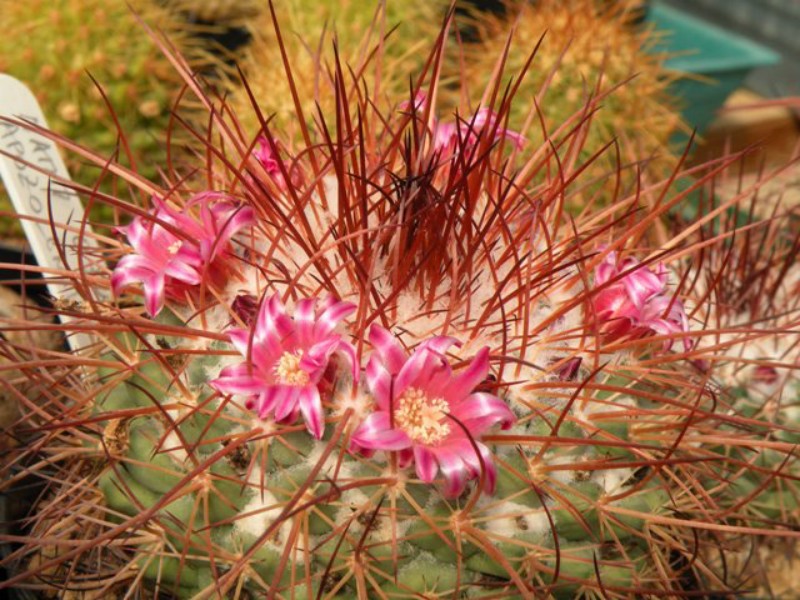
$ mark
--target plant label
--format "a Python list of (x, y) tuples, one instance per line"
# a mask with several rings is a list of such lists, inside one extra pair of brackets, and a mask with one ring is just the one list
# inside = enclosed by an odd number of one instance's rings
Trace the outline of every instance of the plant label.
[[(68, 181), (69, 175), (55, 142), (12, 121), (21, 121), (47, 128), (47, 123), (35, 97), (23, 83), (5, 74), (0, 75), (0, 174), (39, 266), (43, 268), (49, 292), (56, 300), (68, 303), (83, 300), (72, 284), (65, 282), (66, 276), (75, 276), (79, 269), (79, 256), (88, 251), (89, 255), (97, 245), (88, 224), (80, 231), (84, 208), (80, 199), (74, 191), (55, 181), (53, 177)], [(73, 351), (92, 342), (86, 334), (76, 334), (67, 338)]]

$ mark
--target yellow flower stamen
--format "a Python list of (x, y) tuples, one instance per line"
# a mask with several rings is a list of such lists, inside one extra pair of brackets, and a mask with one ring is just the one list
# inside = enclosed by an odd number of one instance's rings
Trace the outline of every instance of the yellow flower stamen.
[(281, 356), (275, 368), (276, 376), (280, 383), (288, 385), (301, 386), (305, 386), (311, 381), (308, 373), (300, 368), (300, 362), (302, 358), (302, 351), (294, 353), (290, 352), (284, 352)]
[(445, 419), (449, 411), (449, 404), (442, 398), (430, 398), (422, 391), (416, 388), (409, 388), (399, 397), (395, 407), (394, 418), (395, 424), (409, 436), (413, 441), (429, 445), (439, 442), (450, 433), (450, 423)]

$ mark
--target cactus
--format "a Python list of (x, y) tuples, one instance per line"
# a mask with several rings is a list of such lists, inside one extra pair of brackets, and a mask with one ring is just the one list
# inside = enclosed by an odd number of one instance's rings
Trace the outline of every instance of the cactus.
[[(89, 73), (99, 82), (114, 108), (126, 141), (144, 174), (154, 178), (157, 172), (154, 166), (165, 161), (165, 133), (180, 80), (166, 58), (153, 43), (146, 31), (137, 22), (131, 8), (147, 23), (164, 31), (189, 59), (199, 65), (205, 61), (199, 46), (191, 40), (184, 22), (153, 0), (141, 0), (131, 3), (120, 0), (33, 0), (29, 2), (4, 2), (2, 8), (5, 33), (0, 40), (0, 70), (21, 80), (32, 89), (40, 103), (51, 129), (72, 139), (80, 139), (108, 158), (116, 151), (119, 132), (102, 95), (90, 78)], [(74, 158), (67, 166), (74, 179), (88, 185), (98, 180), (99, 167)], [(6, 235), (20, 233), (17, 220), (1, 218), (0, 226)], [(0, 194), (1, 210), (10, 211), (8, 199)], [(125, 158), (125, 148), (120, 148), (121, 157)]]
[[(384, 4), (375, 1), (345, 0), (287, 0), (273, 4), (283, 30), (283, 44), (279, 44), (269, 10), (247, 23), (253, 39), (246, 50), (241, 65), (246, 75), (247, 87), (238, 79), (231, 82), (231, 103), (249, 133), (255, 135), (262, 126), (251, 106), (251, 91), (265, 117), (275, 117), (270, 126), (282, 130), (289, 141), (301, 138), (290, 85), (282, 66), (281, 48), (285, 49), (292, 69), (297, 75), (294, 80), (305, 121), (312, 129), (317, 118), (316, 103), (321, 103), (325, 117), (333, 116), (336, 92), (331, 80), (336, 60), (340, 61), (344, 74), (343, 84), (351, 95), (354, 91), (354, 77), (365, 80), (373, 91), (372, 100), (383, 104), (407, 97), (411, 77), (419, 72), (430, 47), (439, 34), (448, 3), (442, 0), (427, 2), (405, 2), (390, 0)], [(335, 41), (339, 55), (332, 50)]]
[[(585, 163), (559, 160), (557, 146), (521, 147), (521, 134), (503, 127), (514, 96), (457, 120), (437, 110), (435, 75), (401, 106), (386, 110), (341, 90), (310, 146), (292, 155), (276, 137), (249, 138), (222, 98), (200, 97), (213, 109), (204, 170), (166, 171), (176, 184), (167, 189), (118, 171), (155, 198), (148, 209), (114, 200), (134, 217), (115, 242), (106, 238), (107, 258), (71, 275), (85, 302), (62, 308), (67, 332), (93, 329), (97, 343), (79, 352), (24, 356), (14, 366), (42, 386), (15, 425), (22, 443), (3, 465), (4, 490), (33, 475), (46, 487), (29, 509), (23, 531), (2, 537), (21, 546), (3, 562), (13, 572), (1, 586), (81, 590), (99, 597), (127, 594), (246, 598), (436, 598), (633, 597), (725, 594), (744, 584), (723, 560), (738, 542), (776, 538), (788, 544), (797, 538), (797, 467), (792, 456), (797, 427), (785, 418), (777, 435), (766, 411), (747, 411), (723, 377), (725, 362), (748, 364), (736, 351), (766, 337), (789, 341), (780, 368), (790, 369), (796, 362), (797, 288), (763, 322), (713, 323), (705, 315), (727, 301), (728, 284), (750, 285), (737, 261), (757, 234), (769, 240), (770, 257), (752, 264), (772, 282), (783, 281), (796, 253), (796, 240), (781, 218), (717, 232), (712, 215), (677, 231), (663, 248), (644, 246), (646, 229), (694, 190), (657, 200), (670, 181), (644, 187), (656, 207), (650, 214), (634, 210), (638, 195), (621, 193), (610, 205), (568, 219), (563, 205), (587, 195)], [(701, 175), (697, 185), (713, 187), (716, 171), (737, 161), (731, 156)], [(435, 74), (439, 47), (430, 53)], [(779, 382), (777, 394), (795, 389)]]
[(255, 0), (169, 0), (170, 7), (183, 11), (204, 22), (232, 24), (243, 22), (260, 14), (266, 8), (266, 3)]
[(480, 102), (485, 83), (493, 76), (498, 58), (511, 36), (507, 73), (513, 74), (522, 68), (537, 40), (541, 40), (534, 57), (530, 75), (521, 83), (516, 95), (519, 100), (509, 112), (509, 127), (524, 131), (536, 145), (552, 136), (557, 144), (565, 130), (583, 125), (587, 139), (581, 144), (583, 161), (601, 152), (601, 159), (592, 162), (593, 175), (601, 181), (614, 182), (607, 174), (621, 170), (627, 185), (635, 185), (640, 169), (643, 181), (654, 182), (668, 176), (678, 160), (670, 146), (670, 138), (676, 132), (685, 128), (676, 109), (677, 101), (669, 96), (667, 87), (675, 76), (663, 67), (664, 55), (653, 50), (656, 33), (633, 22), (640, 13), (642, 0), (611, 2), (599, 0), (547, 0), (528, 2), (506, 1), (504, 14), (483, 14), (473, 20), (477, 40), (464, 46), (464, 56), (457, 61), (451, 60), (448, 74), (465, 79), (464, 87), (451, 90), (449, 101), (453, 107), (462, 104), (462, 89), (469, 91), (469, 100), (474, 104)]

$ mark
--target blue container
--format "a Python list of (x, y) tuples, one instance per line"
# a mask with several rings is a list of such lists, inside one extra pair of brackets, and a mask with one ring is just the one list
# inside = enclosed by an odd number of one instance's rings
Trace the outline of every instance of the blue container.
[(656, 0), (650, 5), (646, 21), (652, 24), (659, 33), (660, 40), (654, 50), (674, 55), (665, 62), (665, 68), (683, 73), (688, 76), (675, 81), (669, 90), (681, 102), (684, 121), (701, 132), (709, 125), (730, 94), (742, 85), (749, 72), (756, 67), (774, 65), (780, 61), (780, 55), (773, 51), (744, 37), (721, 28)]

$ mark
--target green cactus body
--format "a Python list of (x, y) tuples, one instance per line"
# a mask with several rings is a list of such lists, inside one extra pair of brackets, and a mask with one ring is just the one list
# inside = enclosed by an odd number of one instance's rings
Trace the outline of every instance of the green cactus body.
[[(511, 149), (494, 113), (478, 113), (484, 122), (478, 134), (432, 110), (424, 123), (374, 91), (366, 77), (354, 92), (328, 89), (310, 146), (288, 156), (298, 138), (272, 140), (291, 162), (290, 176), (249, 146), (253, 139), (227, 105), (212, 104), (207, 151), (167, 189), (155, 189), (150, 210), (131, 206), (132, 224), (83, 270), (65, 274), (86, 300), (59, 327), (96, 331), (96, 344), (77, 354), (46, 352), (0, 337), (0, 348), (41, 392), (21, 405), (18, 446), (3, 466), (12, 486), (31, 476), (45, 488), (30, 507), (14, 558), (25, 561), (0, 587), (22, 584), (66, 590), (92, 573), (92, 593), (193, 598), (358, 599), (664, 597), (736, 592), (749, 581), (724, 563), (742, 543), (774, 538), (789, 544), (797, 538), (799, 472), (795, 463), (798, 284), (796, 234), (779, 216), (715, 238), (698, 222), (682, 229), (663, 246), (647, 242), (659, 214), (633, 210), (640, 196), (620, 190), (614, 203), (569, 218), (564, 206), (581, 199), (592, 179), (581, 159), (585, 135), (573, 132), (573, 161), (548, 142), (531, 150)], [(350, 73), (333, 64), (331, 80), (345, 82)], [(756, 312), (761, 295), (777, 303)], [(309, 115), (293, 114), (291, 128)], [(298, 58), (295, 76), (307, 74)]]

